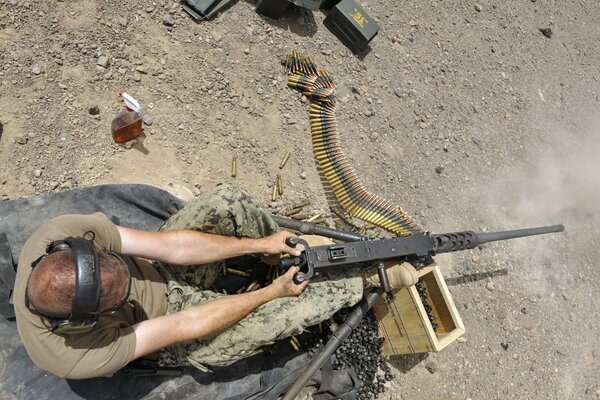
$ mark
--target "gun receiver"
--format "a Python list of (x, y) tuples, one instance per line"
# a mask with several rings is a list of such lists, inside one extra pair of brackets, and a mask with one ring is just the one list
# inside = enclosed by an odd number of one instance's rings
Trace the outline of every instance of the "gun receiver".
[[(423, 265), (431, 257), (438, 253), (450, 252), (475, 248), (481, 244), (489, 242), (564, 231), (564, 225), (554, 225), (549, 226), (488, 233), (477, 233), (469, 231), (440, 234), (415, 234), (405, 237), (395, 237), (388, 239), (377, 239), (373, 240), (355, 235), (350, 242), (321, 246), (310, 247), (303, 239), (292, 240), (288, 244), (294, 247), (296, 243), (303, 243), (304, 249), (300, 257), (292, 257), (281, 260), (281, 267), (288, 268), (295, 265), (300, 267), (301, 271), (295, 276), (295, 282), (299, 283), (311, 277), (320, 271), (326, 271), (352, 265), (368, 263), (369, 267), (387, 260), (409, 261), (415, 265)], [(300, 226), (293, 219), (291, 229), (302, 227), (312, 233), (317, 233), (319, 229), (304, 223)], [(334, 238), (344, 237), (334, 230), (327, 228), (327, 233), (333, 233)], [(281, 226), (286, 227), (284, 218), (275, 219)]]

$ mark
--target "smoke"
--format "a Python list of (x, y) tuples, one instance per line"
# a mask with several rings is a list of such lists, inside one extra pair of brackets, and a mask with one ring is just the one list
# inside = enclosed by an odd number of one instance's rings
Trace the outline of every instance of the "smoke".
[[(539, 158), (531, 170), (516, 174), (516, 180), (505, 187), (521, 187), (520, 196), (517, 200), (514, 207), (514, 215), (518, 218), (536, 221), (551, 219), (565, 221), (569, 228), (575, 231), (591, 229), (598, 222), (595, 218), (600, 212), (600, 135), (598, 130), (580, 138), (567, 132), (562, 132), (554, 137), (545, 151), (539, 154)], [(529, 156), (536, 157), (536, 153)]]
[[(490, 208), (497, 211), (496, 218), (507, 221), (514, 227), (537, 226), (544, 224), (564, 224), (567, 236), (579, 235), (585, 232), (598, 232), (600, 207), (600, 129), (591, 129), (583, 134), (562, 131), (547, 136), (545, 141), (528, 146), (530, 150), (520, 165), (512, 165), (496, 182), (495, 189), (488, 192), (487, 202)], [(590, 246), (594, 235), (584, 235), (578, 243)]]

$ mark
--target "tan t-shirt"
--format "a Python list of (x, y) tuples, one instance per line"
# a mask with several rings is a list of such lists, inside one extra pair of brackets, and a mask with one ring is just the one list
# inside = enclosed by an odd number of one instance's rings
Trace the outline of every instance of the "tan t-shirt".
[(102, 212), (90, 215), (65, 215), (50, 220), (37, 229), (26, 242), (21, 252), (13, 298), (19, 334), (29, 355), (38, 367), (57, 376), (73, 379), (79, 379), (111, 375), (131, 361), (135, 350), (136, 340), (132, 325), (142, 321), (166, 314), (166, 284), (154, 266), (148, 261), (132, 257), (126, 257), (132, 278), (132, 286), (129, 301), (118, 313), (101, 315), (96, 326), (86, 333), (63, 335), (52, 333), (48, 328), (49, 324), (45, 319), (27, 308), (25, 302), (26, 285), (31, 271), (31, 263), (45, 253), (47, 247), (52, 241), (71, 236), (83, 236), (88, 230), (95, 234), (94, 243), (99, 250), (121, 251), (121, 237), (116, 227)]

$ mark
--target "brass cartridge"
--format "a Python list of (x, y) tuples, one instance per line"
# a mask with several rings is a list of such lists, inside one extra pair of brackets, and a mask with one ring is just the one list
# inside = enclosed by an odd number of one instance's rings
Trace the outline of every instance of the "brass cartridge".
[(246, 273), (246, 272), (230, 268), (226, 268), (226, 273), (228, 274), (235, 275), (243, 277), (251, 277), (250, 274)]
[(277, 199), (277, 182), (275, 182), (273, 186), (272, 193), (272, 195), (271, 200), (274, 201)]
[(280, 164), (279, 169), (283, 169), (283, 168), (286, 164), (291, 154), (289, 151), (287, 151), (284, 156)]
[(276, 181), (277, 187), (277, 191), (280, 196), (283, 194), (283, 188), (282, 179), (280, 175), (277, 175), (277, 179)]
[(232, 161), (231, 170), (231, 177), (236, 178), (237, 174), (237, 161), (236, 157), (233, 157)]

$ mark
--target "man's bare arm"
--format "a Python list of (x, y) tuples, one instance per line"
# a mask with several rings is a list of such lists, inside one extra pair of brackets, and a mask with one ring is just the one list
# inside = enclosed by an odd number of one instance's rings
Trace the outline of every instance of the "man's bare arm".
[(153, 353), (163, 348), (174, 344), (215, 334), (232, 325), (266, 302), (279, 297), (298, 296), (306, 287), (308, 281), (298, 285), (294, 284), (292, 278), (299, 268), (293, 267), (267, 287), (255, 291), (237, 295), (225, 296), (209, 302), (183, 310), (177, 313), (144, 321), (135, 325), (136, 345), (134, 359)]
[(149, 232), (118, 226), (117, 227), (121, 237), (122, 246), (121, 253), (159, 261), (176, 265), (204, 264), (240, 255), (255, 253), (277, 254), (286, 253), (299, 256), (300, 251), (285, 245), (285, 239), (293, 234), (289, 232), (281, 231), (267, 237), (255, 239), (251, 238), (242, 238), (212, 234), (189, 230), (158, 232)]

